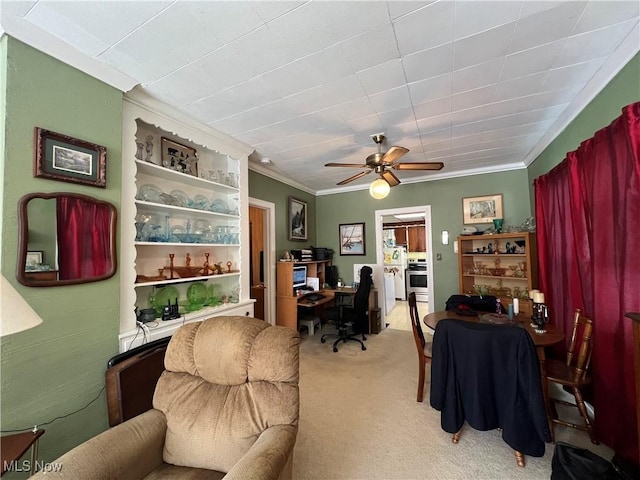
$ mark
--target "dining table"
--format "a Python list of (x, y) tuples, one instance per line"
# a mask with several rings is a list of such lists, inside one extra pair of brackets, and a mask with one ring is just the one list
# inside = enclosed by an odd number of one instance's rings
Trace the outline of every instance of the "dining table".
[[(498, 321), (493, 323), (515, 324), (524, 327), (531, 337), (535, 345), (540, 367), (541, 381), (544, 400), (551, 437), (554, 442), (553, 425), (553, 418), (546, 377), (546, 357), (545, 348), (559, 343), (563, 341), (565, 337), (564, 333), (553, 325), (547, 323), (544, 328), (544, 332), (540, 333), (532, 326), (530, 317), (521, 313), (514, 315), (513, 321), (509, 321), (506, 314), (502, 314), (504, 321)], [(488, 318), (496, 320), (497, 315), (484, 312), (478, 312), (474, 315), (462, 315), (455, 312), (455, 311), (435, 311), (424, 316), (423, 322), (426, 326), (435, 331), (439, 321), (445, 319), (457, 319), (472, 322), (491, 322)]]

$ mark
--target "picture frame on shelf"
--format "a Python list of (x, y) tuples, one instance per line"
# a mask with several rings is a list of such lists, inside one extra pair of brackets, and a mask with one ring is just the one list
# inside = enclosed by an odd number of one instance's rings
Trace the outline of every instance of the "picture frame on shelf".
[(503, 218), (503, 194), (494, 194), (490, 195), (473, 197), (466, 197), (462, 199), (463, 205), (463, 224), (470, 224), (493, 223), (493, 220)]
[(179, 143), (165, 137), (161, 137), (161, 158), (162, 166), (166, 168), (193, 176), (198, 176), (198, 158), (196, 149)]
[(339, 233), (340, 255), (366, 255), (365, 228), (365, 223), (352, 223), (350, 224), (339, 224)]
[(107, 151), (106, 147), (92, 143), (42, 128), (35, 127), (35, 145), (34, 176), (60, 181), (82, 184), (102, 188), (106, 188), (106, 163)]
[(44, 260), (44, 251), (27, 251), (26, 255), (26, 259), (25, 270), (36, 270), (37, 266), (42, 264)]
[(307, 203), (292, 196), (289, 196), (288, 205), (288, 220), (289, 240), (300, 241), (307, 241), (308, 237), (307, 218)]

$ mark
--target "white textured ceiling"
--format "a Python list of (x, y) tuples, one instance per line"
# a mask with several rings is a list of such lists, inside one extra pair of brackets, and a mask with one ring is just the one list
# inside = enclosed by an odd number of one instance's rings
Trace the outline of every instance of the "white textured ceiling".
[[(519, 168), (528, 165), (640, 48), (639, 25), (640, 1), (616, 1), (456, 1), (260, 2), (176, 1), (0, 1), (0, 21), (5, 32), (125, 91), (135, 87), (212, 127), (256, 148), (250, 159), (251, 167), (318, 194), (340, 191), (335, 184), (361, 170), (323, 167), (326, 162), (363, 163), (367, 156), (378, 151), (370, 136), (383, 131), (388, 139), (384, 149), (396, 144), (411, 149), (402, 161), (441, 161), (446, 166), (439, 172), (400, 171), (397, 176), (405, 182)], [(374, 180), (371, 174), (348, 185), (348, 189), (362, 188)], [(265, 169), (257, 161), (264, 156), (273, 163)]]

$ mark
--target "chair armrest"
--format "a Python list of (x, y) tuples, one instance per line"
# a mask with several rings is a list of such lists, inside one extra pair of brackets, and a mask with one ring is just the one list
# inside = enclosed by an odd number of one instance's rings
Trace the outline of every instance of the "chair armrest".
[(55, 479), (77, 480), (92, 479), (141, 479), (161, 464), (166, 430), (166, 420), (164, 414), (158, 410), (151, 409), (92, 438), (64, 454), (52, 463), (60, 465), (60, 471), (39, 472), (31, 478), (38, 480)]
[(297, 432), (297, 427), (289, 425), (276, 425), (265, 430), (246, 454), (232, 468), (223, 479), (228, 480), (276, 480), (282, 477), (290, 478), (290, 471), (287, 475), (284, 471), (285, 467), (291, 468), (292, 464), (290, 460), (293, 453)]

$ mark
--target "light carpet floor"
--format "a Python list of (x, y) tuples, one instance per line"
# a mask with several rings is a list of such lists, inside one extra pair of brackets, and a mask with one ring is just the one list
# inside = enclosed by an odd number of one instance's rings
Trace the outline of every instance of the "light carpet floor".
[[(356, 342), (340, 343), (338, 353), (332, 352), (332, 342), (320, 343), (320, 331), (311, 337), (303, 335), (300, 350), (300, 393), (301, 401), (299, 431), (294, 453), (294, 480), (313, 479), (550, 479), (554, 444), (548, 444), (543, 458), (525, 457), (526, 468), (517, 467), (512, 449), (502, 440), (499, 431), (477, 431), (465, 425), (460, 443), (452, 445), (451, 436), (440, 428), (440, 413), (429, 406), (429, 371), (428, 369), (424, 403), (416, 403), (418, 367), (414, 341), (411, 331), (387, 329), (377, 335), (368, 336), (366, 352)], [(587, 448), (608, 459), (613, 455), (604, 447), (593, 447), (583, 432), (561, 427), (556, 429), (556, 439)]]

